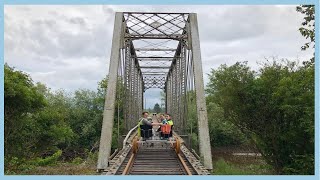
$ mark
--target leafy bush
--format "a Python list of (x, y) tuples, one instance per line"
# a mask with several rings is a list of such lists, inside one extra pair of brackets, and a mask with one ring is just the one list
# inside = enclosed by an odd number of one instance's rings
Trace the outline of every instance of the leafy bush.
[(61, 157), (62, 153), (62, 152), (63, 151), (59, 150), (56, 152), (51, 156), (49, 156), (45, 158), (37, 158), (33, 161), (30, 163), (36, 166), (45, 166), (52, 165), (56, 164), (60, 157)]
[(274, 167), (275, 171), (279, 174), (314, 174), (314, 73), (314, 66), (299, 66), (293, 62), (280, 62), (273, 61), (272, 63), (264, 64), (258, 73), (252, 72), (246, 63), (237, 63), (231, 66), (222, 65), (216, 70), (212, 70), (208, 87), (209, 97), (223, 109), (224, 119), (235, 125), (242, 132), (253, 141), (268, 163)]
[(239, 145), (244, 143), (247, 141), (245, 137), (233, 123), (225, 119), (223, 109), (213, 102), (212, 97), (208, 96), (207, 99), (208, 116), (209, 126), (209, 130), (211, 145), (214, 147), (228, 146)]
[(77, 157), (73, 159), (72, 162), (74, 164), (80, 164), (84, 161), (83, 160), (81, 157)]

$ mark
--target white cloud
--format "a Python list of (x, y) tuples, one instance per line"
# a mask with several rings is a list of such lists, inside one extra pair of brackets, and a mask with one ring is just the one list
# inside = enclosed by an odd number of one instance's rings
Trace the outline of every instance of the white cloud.
[[(271, 5), (265, 6), (236, 6), (226, 5), (212, 6), (208, 5), (202, 6), (129, 6), (125, 5), (119, 6), (80, 5), (76, 6), (57, 6), (37, 5), (33, 6), (15, 5), (5, 5), (5, 15), (4, 28), (5, 62), (21, 70), (28, 72), (35, 81), (41, 81), (53, 89), (61, 88), (71, 91), (80, 88), (96, 89), (98, 82), (107, 75), (110, 52), (114, 18), (114, 12), (119, 11), (193, 12), (198, 13), (198, 21), (201, 45), (201, 49), (205, 83), (209, 82), (206, 74), (213, 68), (217, 68), (222, 63), (232, 64), (236, 61), (247, 61), (252, 68), (257, 69), (256, 61), (262, 61), (266, 57), (276, 56), (286, 58), (306, 60), (312, 56), (313, 50), (301, 51), (300, 48), (306, 41), (301, 35), (298, 30), (303, 19), (302, 15), (295, 11), (295, 6), (275, 6)], [(151, 108), (155, 102), (160, 102), (160, 91), (149, 90), (145, 97), (149, 99)]]

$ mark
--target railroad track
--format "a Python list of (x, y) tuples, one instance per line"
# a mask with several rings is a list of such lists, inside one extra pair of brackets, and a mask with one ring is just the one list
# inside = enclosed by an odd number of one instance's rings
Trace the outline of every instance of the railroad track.
[[(133, 135), (125, 139), (122, 150), (119, 151), (110, 162), (109, 168), (105, 170), (103, 174), (110, 175), (208, 175), (210, 174), (206, 168), (202, 164), (199, 159), (195, 157), (191, 151), (185, 146), (183, 141), (178, 135), (174, 133), (174, 138), (169, 141), (165, 140), (161, 140), (154, 137), (150, 140), (142, 141), (137, 138), (135, 132)], [(128, 136), (132, 133), (128, 133)]]
[(142, 148), (134, 155), (131, 151), (128, 155), (121, 166), (116, 174), (131, 175), (196, 175), (197, 173), (192, 167), (191, 165), (185, 157), (177, 154), (173, 148), (150, 148)]

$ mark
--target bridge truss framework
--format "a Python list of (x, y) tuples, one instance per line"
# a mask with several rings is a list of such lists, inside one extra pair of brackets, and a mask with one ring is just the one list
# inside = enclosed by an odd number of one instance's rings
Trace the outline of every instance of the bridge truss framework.
[[(182, 134), (186, 133), (187, 124), (190, 117), (188, 104), (194, 103), (196, 108), (200, 157), (202, 162), (207, 169), (212, 169), (212, 163), (210, 142), (204, 88), (199, 36), (197, 18), (196, 13), (164, 13), (130, 12), (117, 12), (115, 16), (108, 80), (108, 86), (106, 92), (102, 126), (97, 169), (102, 171), (108, 167), (108, 160), (111, 150), (113, 127), (115, 118), (121, 119), (125, 129), (128, 131), (136, 125), (143, 110), (143, 95), (146, 90), (152, 88), (159, 88), (164, 90), (166, 97), (166, 111), (172, 115), (175, 124), (174, 129), (178, 134)], [(123, 113), (123, 117), (119, 116)]]

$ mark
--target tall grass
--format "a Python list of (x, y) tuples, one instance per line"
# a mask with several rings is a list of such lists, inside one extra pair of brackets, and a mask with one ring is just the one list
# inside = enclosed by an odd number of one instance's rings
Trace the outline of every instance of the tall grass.
[(263, 164), (253, 164), (237, 166), (237, 165), (227, 162), (222, 158), (219, 159), (219, 160), (214, 163), (214, 168), (212, 172), (213, 175), (254, 175), (271, 174), (271, 168), (269, 165)]

